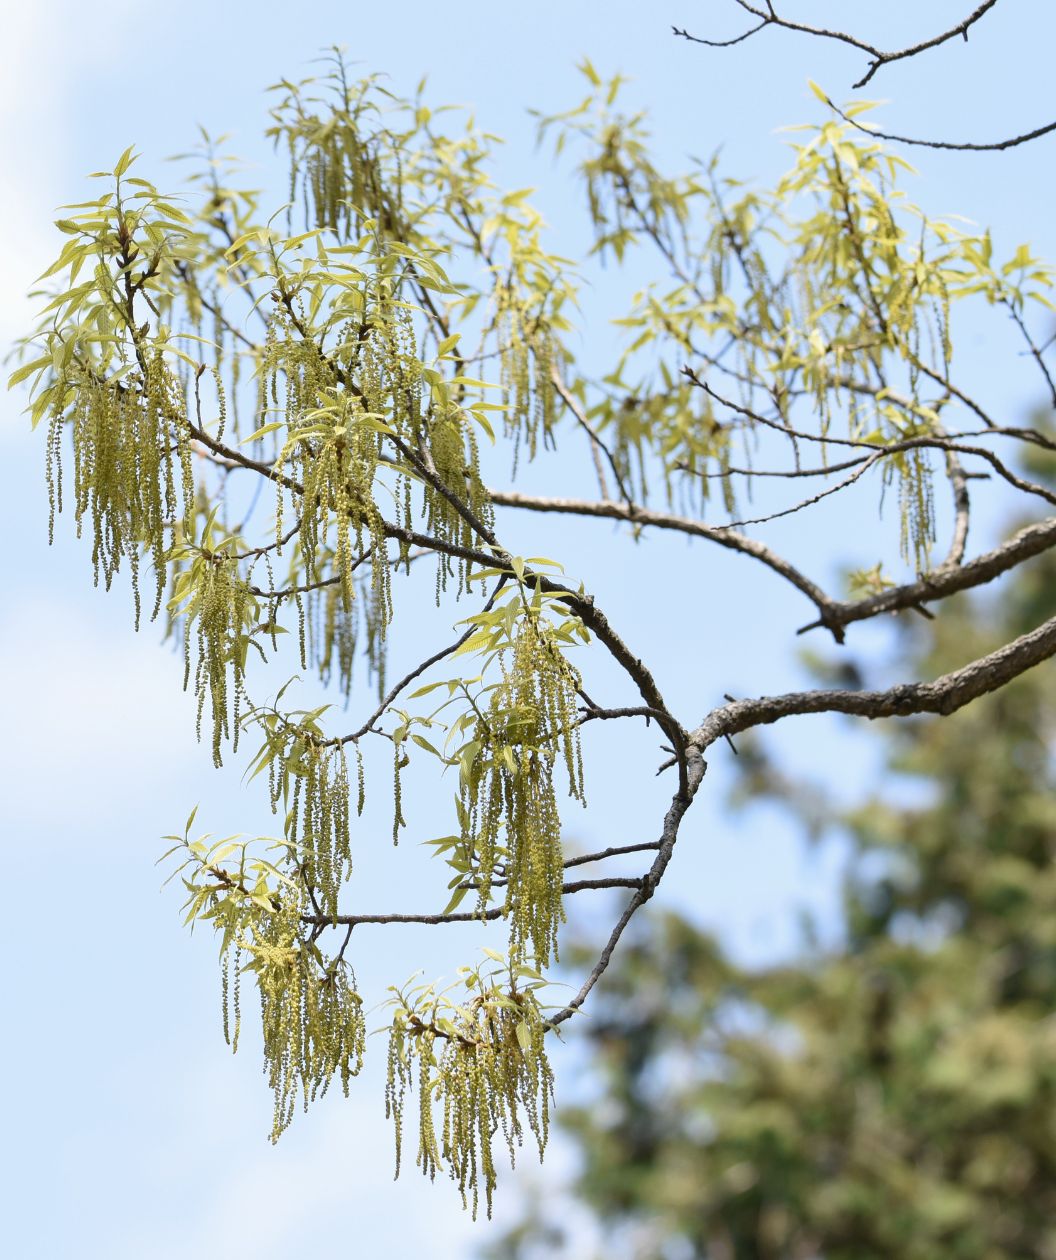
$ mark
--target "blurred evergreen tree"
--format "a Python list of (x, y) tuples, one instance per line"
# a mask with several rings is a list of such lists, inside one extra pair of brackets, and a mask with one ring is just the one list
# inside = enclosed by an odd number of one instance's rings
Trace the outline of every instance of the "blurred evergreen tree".
[[(582, 1158), (575, 1194), (595, 1214), (608, 1241), (604, 1254), (644, 1260), (1048, 1260), (1056, 1255), (1056, 770), (1053, 757), (1056, 674), (1045, 665), (948, 719), (922, 719), (875, 728), (888, 747), (890, 770), (921, 790), (898, 792), (886, 781), (859, 808), (841, 811), (783, 779), (756, 745), (741, 747), (745, 797), (779, 799), (812, 829), (842, 827), (850, 839), (843, 945), (833, 951), (812, 947), (793, 963), (753, 972), (734, 966), (716, 942), (673, 914), (642, 925), (584, 1027), (596, 1053), (598, 1098), (561, 1114)], [(960, 603), (945, 621), (908, 627), (904, 654), (922, 676), (933, 676), (1050, 615), (1056, 605), (1056, 565), (1040, 561), (1005, 591), (1001, 603)], [(534, 1212), (489, 1253), (495, 1259), (561, 1255), (561, 1219)]]

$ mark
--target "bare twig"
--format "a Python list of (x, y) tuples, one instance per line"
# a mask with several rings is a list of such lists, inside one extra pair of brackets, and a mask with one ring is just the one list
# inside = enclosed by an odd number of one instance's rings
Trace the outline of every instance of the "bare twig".
[(742, 42), (766, 27), (774, 27), (842, 43), (867, 54), (871, 59), (866, 72), (853, 86), (856, 90), (866, 85), (881, 67), (902, 60), (911, 58), (959, 37), (967, 41), (969, 29), (988, 11), (996, 5), (997, 0), (983, 0), (963, 21), (933, 37), (899, 50), (885, 51), (847, 32), (812, 26), (787, 19), (778, 15), (771, 0), (766, 0), (766, 9), (759, 8), (745, 0), (735, 0), (740, 8), (759, 19), (759, 23), (741, 35), (725, 41), (717, 41), (695, 36), (680, 27), (672, 27), (674, 34), (690, 42), (716, 48), (729, 47)]
[(1003, 303), (1024, 339), (1031, 355), (1037, 364), (1044, 378), (1053, 407), (1056, 407), (1056, 384), (1043, 357), (1042, 351), (1034, 341), (1026, 324), (1013, 301), (1006, 297), (1002, 299)]
[(563, 864), (566, 869), (580, 865), (604, 860), (614, 856), (622, 855), (655, 849), (660, 847), (660, 841), (653, 841), (621, 846), (613, 846), (603, 850), (567, 859)]
[[(568, 859), (561, 865), (566, 869), (607, 859), (616, 856), (658, 849), (661, 842), (655, 841), (623, 846), (616, 846), (600, 851)], [(489, 887), (506, 887), (510, 881), (504, 876), (490, 881)], [(476, 890), (480, 888), (480, 883), (468, 882), (457, 886), (459, 889)], [(640, 879), (635, 879), (633, 886), (638, 886)]]
[(604, 471), (600, 464), (600, 453), (604, 454), (611, 470), (621, 497), (628, 503), (632, 501), (622, 477), (614, 455), (590, 423), (578, 402), (568, 389), (555, 365), (551, 370), (551, 379), (556, 391), (579, 425), (589, 436), (599, 482), (599, 487), (604, 498), (609, 498)]
[[(472, 625), (451, 644), (433, 654), (410, 671), (393, 686), (375, 710), (359, 729), (350, 734), (330, 742), (338, 744), (356, 743), (373, 728), (375, 722), (383, 715), (390, 705), (405, 688), (435, 664), (456, 652), (478, 629), (477, 625)], [(482, 611), (490, 611), (507, 578), (502, 575)]]
[[(740, 403), (717, 394), (707, 382), (687, 366), (682, 369), (684, 375), (711, 397), (741, 415), (791, 438), (817, 443), (823, 446), (832, 445), (864, 449), (892, 454), (911, 449), (934, 449), (977, 456), (990, 464), (1001, 477), (1016, 488), (1056, 505), (1056, 495), (1045, 486), (1028, 481), (1014, 473), (993, 452), (981, 447), (965, 445), (951, 437), (941, 435), (913, 437), (886, 444), (865, 439), (837, 438), (827, 434), (813, 434), (783, 425)], [(806, 501), (791, 510), (795, 511), (816, 501), (831, 491), (827, 491)], [(735, 524), (760, 523), (756, 521)]]
[[(402, 924), (413, 923), (435, 925), (456, 923), (489, 922), (505, 917), (507, 911), (502, 907), (493, 907), (482, 911), (429, 914), (382, 913), (354, 914), (330, 916), (302, 915), (300, 920), (308, 925), (341, 926), (354, 927), (363, 924)], [(617, 888), (639, 888), (643, 880), (633, 877), (611, 877), (598, 879), (567, 882), (562, 885), (562, 893), (568, 895), (584, 891)]]
[(756, 559), (786, 579), (815, 604), (824, 619), (831, 601), (824, 591), (766, 545), (731, 530), (707, 525), (694, 519), (613, 502), (530, 496), (514, 492), (490, 491), (492, 501), (498, 505), (540, 512), (573, 514), (628, 521), (636, 525), (676, 531), (709, 540), (727, 549), (737, 551)]
[(681, 823), (704, 777), (706, 766), (698, 746), (691, 746), (687, 753), (688, 771), (685, 784), (680, 786), (665, 817), (656, 858), (615, 925), (597, 961), (576, 995), (550, 1022), (555, 1026), (572, 1017), (582, 1006), (589, 994), (608, 966), (618, 942), (631, 918), (653, 895), (671, 859)]
[(828, 106), (847, 123), (870, 137), (896, 143), (941, 150), (991, 152), (1007, 150), (1043, 137), (1056, 131), (1056, 120), (1027, 132), (993, 142), (955, 142), (917, 138), (886, 132), (872, 126), (861, 123), (849, 116), (826, 97)]

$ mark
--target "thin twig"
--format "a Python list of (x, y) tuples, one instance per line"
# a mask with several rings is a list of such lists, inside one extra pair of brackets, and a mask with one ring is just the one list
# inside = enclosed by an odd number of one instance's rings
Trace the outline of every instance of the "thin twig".
[[(410, 684), (435, 664), (456, 652), (479, 629), (474, 623), (457, 640), (433, 654), (410, 671), (393, 686), (379, 705), (363, 725), (353, 733), (328, 742), (336, 744), (356, 743), (373, 728), (374, 724), (385, 712), (398, 695)], [(506, 575), (502, 575), (482, 611), (487, 613), (492, 608), (496, 599), (507, 579)]]
[[(603, 860), (615, 856), (654, 850), (660, 848), (660, 842), (655, 841), (630, 845), (610, 847), (605, 850), (568, 859), (561, 865), (566, 869)], [(508, 887), (509, 880), (503, 876), (490, 881), (489, 887)], [(467, 882), (456, 887), (469, 891), (478, 890), (481, 885), (475, 882)], [(641, 881), (636, 879), (635, 886)]]
[(732, 530), (710, 526), (691, 518), (657, 512), (636, 506), (629, 508), (623, 503), (533, 496), (512, 492), (492, 491), (488, 492), (495, 504), (526, 510), (551, 513), (564, 513), (622, 520), (641, 526), (649, 526), (707, 539), (725, 548), (751, 556), (782, 576), (803, 593), (818, 609), (823, 619), (831, 600), (821, 588), (766, 545)]
[(599, 487), (604, 499), (609, 498), (604, 471), (600, 466), (599, 453), (604, 453), (621, 496), (629, 504), (631, 499), (613, 454), (590, 423), (578, 402), (568, 389), (555, 365), (551, 370), (551, 379), (556, 391), (579, 425), (589, 436), (599, 482)]
[(719, 48), (729, 47), (743, 42), (759, 31), (770, 26), (842, 43), (867, 54), (871, 59), (866, 73), (852, 86), (856, 89), (865, 86), (882, 66), (913, 57), (959, 37), (967, 41), (969, 29), (988, 11), (995, 6), (998, 0), (984, 0), (963, 21), (933, 37), (899, 50), (884, 51), (849, 33), (795, 22), (778, 15), (771, 0), (766, 0), (766, 10), (758, 8), (744, 0), (735, 0), (741, 9), (760, 19), (759, 24), (739, 36), (725, 41), (717, 41), (695, 36), (683, 28), (672, 27), (673, 34), (693, 43)]
[[(314, 914), (301, 915), (301, 922), (314, 926), (321, 921), (326, 926), (337, 925), (353, 927), (363, 924), (393, 924), (414, 923), (435, 925), (456, 923), (489, 922), (505, 917), (507, 912), (504, 907), (493, 907), (482, 911), (429, 914), (382, 913), (354, 914), (321, 917)], [(583, 891), (616, 888), (639, 888), (643, 880), (633, 877), (611, 877), (598, 879), (569, 882), (562, 885), (562, 894), (570, 895)]]
[(942, 150), (985, 152), (1003, 151), (1043, 137), (1056, 131), (1056, 121), (1044, 125), (1026, 133), (1018, 134), (996, 142), (955, 142), (908, 137), (904, 135), (886, 132), (872, 126), (861, 123), (849, 116), (826, 97), (826, 102), (833, 111), (854, 128), (873, 138), (913, 146)]
[(1047, 386), (1052, 405), (1056, 408), (1056, 384), (1043, 358), (1041, 350), (1035, 343), (1025, 322), (1012, 301), (1006, 297), (1002, 301), (1025, 341), (1043, 376)]
[(656, 858), (615, 925), (597, 961), (578, 992), (565, 1008), (552, 1019), (551, 1023), (556, 1026), (570, 1018), (580, 1009), (592, 989), (608, 966), (620, 937), (633, 916), (653, 895), (671, 859), (681, 823), (704, 777), (706, 766), (698, 747), (690, 746), (687, 757), (688, 771), (685, 783), (681, 784), (665, 817)]

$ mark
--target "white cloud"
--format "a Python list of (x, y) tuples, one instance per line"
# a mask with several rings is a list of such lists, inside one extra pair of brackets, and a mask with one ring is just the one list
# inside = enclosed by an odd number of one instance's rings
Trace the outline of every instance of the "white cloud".
[(36, 596), (5, 610), (0, 626), (0, 660), (5, 663), (4, 700), (6, 719), (0, 726), (0, 759), (9, 785), (5, 803), (9, 813), (43, 825), (71, 821), (83, 815), (85, 802), (95, 799), (100, 783), (121, 782), (123, 799), (130, 800), (152, 792), (178, 768), (181, 748), (191, 756), (197, 751), (192, 742), (173, 739), (173, 730), (193, 730), (193, 711), (180, 689), (181, 664), (158, 646), (156, 631), (135, 639), (125, 628), (117, 636), (98, 610), (84, 604)]
[(55, 0), (41, 3), (8, 5), (4, 13), (4, 38), (0, 42), (0, 169), (10, 190), (4, 205), (4, 228), (0, 238), (0, 346), (5, 347), (26, 329), (32, 311), (24, 296), (32, 281), (44, 270), (56, 249), (52, 222), (56, 203), (63, 198), (62, 170), (69, 157), (66, 120), (74, 114), (77, 94), (88, 79), (116, 63), (122, 49), (114, 31), (135, 7), (133, 0), (102, 0), (91, 5)]

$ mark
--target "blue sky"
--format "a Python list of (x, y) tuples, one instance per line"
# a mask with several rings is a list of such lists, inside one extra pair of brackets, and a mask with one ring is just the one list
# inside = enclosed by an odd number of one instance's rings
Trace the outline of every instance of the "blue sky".
[[(273, 1257), (333, 1244), (463, 1256), (495, 1226), (470, 1223), (447, 1184), (429, 1187), (410, 1169), (392, 1185), (391, 1136), (381, 1111), (380, 1049), (349, 1100), (327, 1099), (272, 1148), (264, 1140), (271, 1109), (252, 1039), (234, 1060), (221, 1043), (214, 945), (181, 929), (175, 890), (158, 891), (159, 835), (177, 828), (197, 800), (203, 824), (218, 832), (273, 828), (258, 797), (239, 788), (237, 767), (218, 775), (193, 737), (193, 709), (179, 690), (180, 666), (151, 626), (134, 636), (127, 599), (93, 591), (88, 557), (65, 520), (48, 550), (40, 436), (28, 434), (17, 396), (1, 399), (0, 453), (7, 475), (0, 516), (6, 547), (0, 638), (6, 717), (0, 732), (8, 906), (3, 917), (10, 1030), (0, 1051), (9, 1098), (0, 1210), (8, 1254), (28, 1258)], [(482, 125), (508, 138), (499, 174), (513, 188), (535, 183), (560, 252), (575, 253), (587, 238), (578, 189), (535, 145), (527, 106), (556, 111), (579, 99), (578, 59), (631, 76), (630, 102), (650, 108), (659, 153), (670, 162), (722, 146), (727, 171), (766, 182), (788, 164), (780, 126), (821, 117), (805, 81), (815, 78), (840, 100), (863, 69), (860, 55), (772, 33), (721, 54), (673, 40), (669, 23), (731, 34), (742, 28), (731, 0), (439, 6), (425, 3), (214, 6), (194, 0), (174, 8), (108, 0), (86, 5), (46, 0), (8, 14), (0, 62), (0, 146), (7, 187), (0, 244), (0, 340), (11, 341), (31, 318), (21, 296), (55, 252), (54, 207), (88, 196), (82, 177), (136, 143), (146, 172), (168, 187), (177, 174), (161, 160), (193, 142), (196, 125), (232, 133), (231, 148), (265, 167), (266, 84), (305, 73), (320, 48), (335, 42), (407, 91), (427, 72), (432, 100), (473, 106)], [(554, 523), (510, 517), (507, 536), (521, 553), (558, 555), (590, 580), (613, 620), (644, 653), (660, 642), (660, 680), (693, 711), (721, 697), (784, 688), (798, 677), (793, 632), (810, 610), (738, 558), (651, 538), (628, 561), (606, 527), (587, 527), (576, 540)], [(776, 813), (758, 808), (729, 818), (720, 807), (732, 776), (718, 754), (662, 897), (723, 934), (741, 957), (761, 959), (791, 947), (797, 905), (809, 904), (831, 924), (840, 847), (811, 851)], [(890, 129), (985, 139), (1045, 122), (1054, 18), (1023, 31), (1023, 6), (998, 7), (970, 39), (879, 74), (867, 94), (892, 100), (880, 117)], [(1026, 239), (1056, 258), (1051, 140), (1016, 152), (976, 157), (919, 153), (911, 196), (933, 213), (958, 213), (994, 228), (999, 253)], [(570, 840), (592, 845), (653, 838), (663, 795), (610, 730), (591, 735), (590, 813), (569, 823)], [(877, 768), (874, 746), (844, 725), (810, 719), (779, 739), (786, 766), (851, 792), (868, 785)], [(372, 1001), (416, 968), (448, 970), (477, 944), (472, 934), (387, 936), (384, 928), (361, 938), (356, 964)], [(831, 578), (848, 555), (821, 557), (835, 529), (852, 550), (876, 532), (875, 495), (860, 495), (816, 526), (796, 524), (782, 537), (813, 571)], [(384, 843), (384, 777), (374, 790), (378, 846), (364, 845), (359, 879), (398, 885), (407, 907), (430, 907), (435, 894), (412, 844), (393, 854)], [(998, 376), (987, 366), (1005, 331), (966, 323), (973, 384), (1014, 421), (1038, 395), (1028, 371)], [(858, 19), (879, 42), (906, 43), (963, 16), (968, 3), (889, 3)], [(618, 292), (611, 278), (592, 274), (582, 345), (588, 357)], [(425, 793), (411, 804), (419, 836), (439, 834), (433, 811), (447, 796)], [(799, 3), (795, 15), (820, 20), (873, 6)], [(556, 1055), (567, 1093), (584, 1067), (572, 1048)], [(557, 1147), (546, 1174), (555, 1187), (568, 1172), (568, 1154)], [(857, 632), (855, 647), (883, 646), (882, 627)], [(394, 663), (415, 660), (415, 636), (396, 643)], [(992, 513), (972, 541), (985, 544), (1000, 518)], [(737, 630), (730, 609), (749, 609), (748, 629)], [(586, 921), (603, 913), (597, 904), (575, 910)]]

